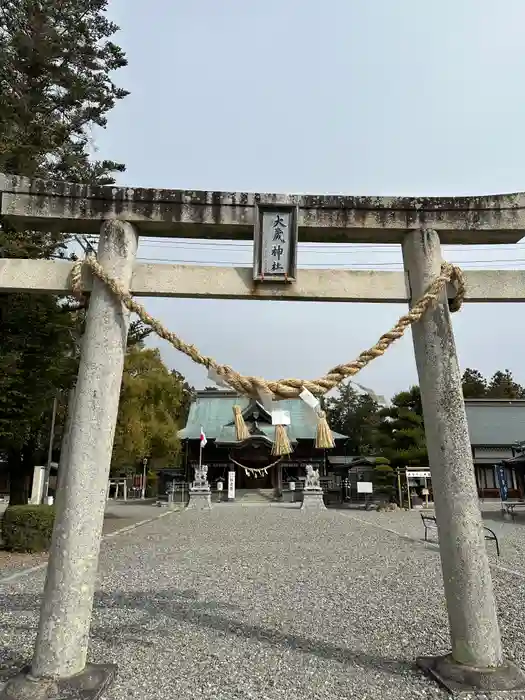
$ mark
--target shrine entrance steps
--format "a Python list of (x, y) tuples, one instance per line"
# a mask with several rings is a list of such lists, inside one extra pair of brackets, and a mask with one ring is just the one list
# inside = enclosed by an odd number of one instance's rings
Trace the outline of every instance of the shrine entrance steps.
[(235, 501), (238, 503), (243, 505), (247, 504), (268, 505), (273, 502), (275, 502), (275, 494), (274, 489), (270, 488), (271, 489), (237, 489), (235, 496)]

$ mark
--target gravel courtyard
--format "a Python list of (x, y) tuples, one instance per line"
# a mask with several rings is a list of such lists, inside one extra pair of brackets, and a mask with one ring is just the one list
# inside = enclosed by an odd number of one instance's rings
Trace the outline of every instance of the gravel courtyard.
[[(153, 700), (233, 699), (286, 700), (391, 698), (396, 699), (449, 697), (414, 666), (415, 655), (448, 651), (449, 643), (437, 548), (422, 544), (414, 515), (327, 511), (312, 515), (293, 508), (222, 506), (209, 513), (176, 513), (104, 542), (90, 656), (93, 661), (115, 661), (119, 666), (119, 678), (106, 697), (110, 700), (133, 698)], [(30, 656), (44, 575), (41, 571), (0, 586), (0, 659), (4, 679)], [(520, 570), (493, 569), (507, 655), (525, 667), (525, 560), (522, 556)], [(513, 550), (502, 535), (502, 566), (506, 549)]]

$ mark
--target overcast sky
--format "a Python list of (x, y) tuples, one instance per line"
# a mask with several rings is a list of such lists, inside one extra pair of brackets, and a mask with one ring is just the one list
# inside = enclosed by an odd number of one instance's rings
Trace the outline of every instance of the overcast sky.
[[(193, 0), (188, 4), (165, 0), (110, 0), (110, 16), (122, 28), (115, 40), (126, 50), (130, 66), (116, 74), (118, 83), (132, 92), (111, 114), (107, 130), (95, 134), (99, 156), (125, 162), (127, 169), (118, 184), (147, 187), (365, 195), (448, 195), (502, 193), (525, 190), (525, 50), (523, 40), (525, 2), (520, 0), (326, 0), (317, 3), (310, 0)], [(353, 358), (389, 327), (404, 310), (402, 306), (147, 299), (147, 308), (187, 341), (242, 372), (274, 378), (286, 376), (318, 377), (333, 365)], [(478, 368), (487, 375), (507, 367), (525, 384), (523, 307), (508, 305), (468, 305), (453, 317), (461, 366)], [(140, 246), (140, 257), (159, 261), (251, 264), (251, 245), (153, 239)], [(400, 269), (400, 250), (395, 246), (315, 246), (310, 251), (300, 250), (298, 265)], [(417, 381), (410, 335), (360, 374), (358, 380), (387, 397)], [(525, 246), (446, 248), (446, 258), (468, 269), (525, 266)], [(161, 342), (164, 359), (198, 388), (210, 383), (204, 371)]]

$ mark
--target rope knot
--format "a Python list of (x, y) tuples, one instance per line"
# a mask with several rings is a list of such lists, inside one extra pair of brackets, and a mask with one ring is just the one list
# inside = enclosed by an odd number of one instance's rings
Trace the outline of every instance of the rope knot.
[(464, 301), (466, 293), (466, 285), (464, 275), (462, 271), (458, 266), (447, 263), (443, 263), (442, 268), (443, 272), (449, 275), (449, 280), (455, 287), (456, 291), (456, 295), (452, 298), (448, 300), (449, 309), (452, 314), (460, 310)]

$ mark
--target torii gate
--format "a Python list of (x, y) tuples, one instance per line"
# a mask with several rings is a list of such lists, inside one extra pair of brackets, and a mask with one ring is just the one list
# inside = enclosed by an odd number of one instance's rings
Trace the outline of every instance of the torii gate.
[[(98, 260), (108, 275), (136, 296), (272, 299), (316, 301), (415, 303), (441, 271), (440, 244), (496, 244), (517, 242), (525, 234), (525, 194), (447, 198), (397, 198), (258, 194), (86, 186), (0, 175), (1, 215), (18, 229), (59, 229), (73, 233), (100, 233)], [(29, 684), (34, 697), (48, 693), (50, 677), (58, 682), (56, 688), (72, 686), (103, 690), (115, 668), (85, 665), (107, 485), (126, 344), (129, 313), (105, 284), (83, 269), (82, 286), (91, 293), (76, 391), (70, 409), (60, 465), (56, 520), (31, 674), (16, 677), (3, 692), (11, 697), (23, 697)], [(420, 658), (417, 663), (450, 689), (525, 689), (525, 675), (503, 656), (488, 559), (486, 552), (447, 294), (444, 289), (437, 302), (413, 327), (413, 340), (422, 398), (427, 444), (433, 484), (452, 650), (446, 657)], [(405, 273), (295, 268), (295, 239), (282, 249), (283, 268), (268, 267), (269, 247), (264, 218), (267, 214), (282, 216), (301, 241), (402, 244)], [(254, 269), (135, 263), (138, 236), (153, 236), (246, 240), (256, 237)], [(0, 291), (70, 294), (73, 263), (64, 261), (0, 260)], [(525, 271), (469, 271), (466, 275), (466, 302), (525, 301)]]

